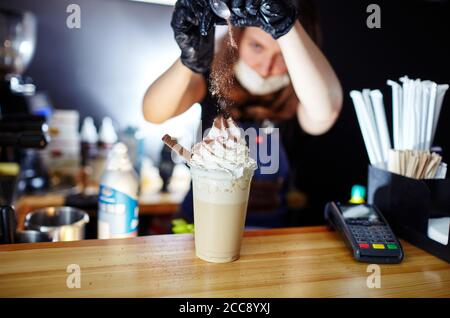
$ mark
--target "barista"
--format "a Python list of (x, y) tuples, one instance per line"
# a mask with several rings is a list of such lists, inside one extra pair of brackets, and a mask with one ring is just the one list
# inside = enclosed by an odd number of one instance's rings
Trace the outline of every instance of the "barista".
[[(342, 108), (343, 96), (341, 85), (331, 65), (319, 48), (319, 30), (315, 8), (310, 0), (231, 0), (226, 2), (231, 11), (231, 22), (237, 47), (232, 65), (234, 80), (231, 88), (227, 88), (225, 99), (231, 102), (230, 115), (243, 126), (255, 125), (260, 127), (268, 122), (280, 128), (281, 137), (280, 148), (280, 168), (276, 174), (268, 176), (255, 173), (250, 195), (248, 221), (261, 226), (282, 226), (285, 212), (285, 196), (289, 183), (290, 171), (296, 163), (288, 158), (283, 146), (302, 142), (293, 138), (292, 130), (299, 136), (303, 134), (318, 135), (325, 133), (333, 126)], [(181, 57), (148, 88), (143, 101), (143, 112), (145, 119), (153, 123), (161, 123), (188, 110), (195, 102), (202, 105), (202, 129), (210, 127), (213, 119), (217, 114), (217, 97), (210, 93), (212, 83), (211, 74), (218, 65), (225, 65), (227, 34), (215, 54), (214, 47), (214, 36), (215, 26), (227, 23), (212, 12), (208, 0), (177, 0), (171, 23), (177, 43), (181, 50)], [(192, 219), (192, 197), (189, 193), (182, 207), (186, 217)], [(271, 211), (257, 214), (265, 208)], [(267, 203), (258, 205), (263, 200)]]

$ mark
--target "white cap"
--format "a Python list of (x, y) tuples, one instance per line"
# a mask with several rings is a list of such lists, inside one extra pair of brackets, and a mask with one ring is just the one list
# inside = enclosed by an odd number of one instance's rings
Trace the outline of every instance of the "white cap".
[(81, 130), (81, 139), (83, 142), (92, 143), (97, 143), (98, 139), (98, 136), (96, 128), (93, 121), (92, 117), (86, 117), (83, 122)]
[(126, 155), (128, 151), (128, 150), (127, 146), (123, 143), (119, 142), (120, 143), (116, 143), (112, 149), (113, 156), (114, 155)]
[(107, 117), (103, 118), (102, 123), (100, 128), (99, 137), (100, 142), (102, 142), (106, 144), (113, 144), (117, 142), (118, 138), (118, 137), (114, 128), (113, 123), (111, 118)]
[(132, 170), (132, 165), (128, 155), (128, 150), (126, 145), (120, 142), (114, 145), (111, 151), (108, 156), (108, 160), (106, 166), (108, 170), (118, 170), (125, 171)]

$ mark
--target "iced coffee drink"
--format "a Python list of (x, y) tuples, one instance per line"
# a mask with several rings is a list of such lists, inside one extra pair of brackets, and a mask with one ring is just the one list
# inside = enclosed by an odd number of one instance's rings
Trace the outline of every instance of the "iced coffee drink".
[(192, 150), (192, 157), (189, 162), (193, 183), (194, 218), (195, 232), (195, 248), (197, 256), (206, 261), (218, 263), (230, 262), (239, 258), (242, 236), (245, 223), (250, 184), (257, 163), (249, 155), (249, 151), (242, 132), (230, 118), (217, 117), (213, 126), (205, 138), (194, 146)]

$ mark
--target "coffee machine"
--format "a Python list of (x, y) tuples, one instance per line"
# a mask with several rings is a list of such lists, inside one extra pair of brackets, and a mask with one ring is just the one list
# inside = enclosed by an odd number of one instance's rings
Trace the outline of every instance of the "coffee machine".
[(38, 114), (47, 115), (51, 105), (46, 94), (41, 92), (37, 92), (34, 84), (31, 78), (23, 75), (26, 70), (33, 57), (36, 45), (37, 19), (31, 12), (24, 12), (0, 9), (0, 110), (2, 115), (11, 114)]
[(50, 115), (52, 107), (46, 94), (37, 92), (32, 80), (23, 75), (32, 58), (35, 50), (37, 21), (35, 16), (31, 13), (0, 9), (0, 243), (10, 243), (14, 242), (15, 224), (15, 214), (12, 206), (18, 193), (31, 190), (42, 189), (48, 184), (48, 177), (39, 156), (38, 150), (47, 146), (49, 140), (46, 121)]
[[(48, 178), (38, 153), (34, 148), (40, 148), (38, 144), (33, 145), (34, 141), (38, 143), (42, 141), (47, 119), (51, 115), (52, 107), (47, 94), (37, 91), (32, 79), (24, 74), (34, 55), (37, 35), (37, 19), (33, 13), (3, 9), (0, 9), (0, 148), (0, 162), (15, 162), (20, 164), (22, 172), (20, 184), (24, 191), (32, 192), (44, 189), (48, 184)], [(14, 137), (18, 140), (13, 141)]]

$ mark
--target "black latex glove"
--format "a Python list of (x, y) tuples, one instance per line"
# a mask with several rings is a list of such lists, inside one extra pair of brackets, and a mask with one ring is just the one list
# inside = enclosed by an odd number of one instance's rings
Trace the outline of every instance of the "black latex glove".
[(286, 34), (291, 29), (295, 22), (298, 14), (294, 6), (287, 0), (228, 0), (227, 2), (230, 7), (232, 12), (231, 23), (237, 27), (244, 27), (248, 26), (259, 27), (276, 39)]
[(208, 0), (178, 0), (175, 5), (174, 13), (172, 17), (171, 26), (174, 31), (175, 39), (181, 50), (181, 60), (183, 64), (196, 73), (205, 73), (210, 66), (214, 55), (214, 38), (215, 30), (214, 25), (219, 24), (225, 24), (224, 20), (217, 17), (210, 8)]

